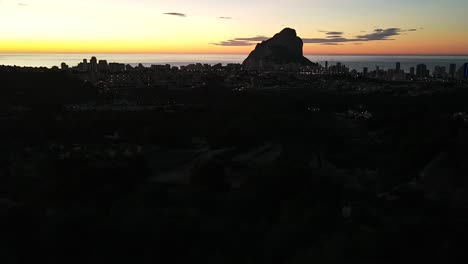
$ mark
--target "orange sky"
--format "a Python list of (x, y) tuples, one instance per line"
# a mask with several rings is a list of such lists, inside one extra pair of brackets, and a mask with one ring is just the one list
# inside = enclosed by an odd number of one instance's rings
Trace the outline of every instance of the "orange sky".
[[(211, 0), (188, 1), (182, 0), (163, 1), (159, 0), (80, 0), (24, 0), (20, 6), (17, 1), (0, 0), (0, 52), (54, 52), (113, 53), (117, 52), (154, 53), (249, 53), (258, 41), (243, 42), (234, 40), (259, 36), (270, 37), (285, 27), (295, 28), (299, 36), (305, 39), (313, 39), (315, 43), (304, 44), (304, 53), (310, 54), (468, 54), (468, 31), (464, 24), (468, 2), (464, 0), (405, 0), (384, 1), (380, 0), (300, 0), (276, 1), (274, 5), (265, 0), (242, 0), (227, 2)], [(329, 31), (336, 31), (339, 35), (331, 36)], [(324, 45), (325, 40), (331, 42)]]

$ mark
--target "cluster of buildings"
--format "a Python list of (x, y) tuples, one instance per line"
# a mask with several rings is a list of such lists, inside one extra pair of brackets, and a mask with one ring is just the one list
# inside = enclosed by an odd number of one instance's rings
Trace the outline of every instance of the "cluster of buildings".
[[(127, 68), (125, 64), (119, 63), (109, 63), (105, 60), (100, 60), (98, 61), (96, 57), (92, 57), (89, 63), (87, 59), (83, 59), (83, 62), (79, 63), (77, 66), (72, 68), (73, 70), (77, 70), (77, 71), (90, 73), (105, 72), (107, 71), (112, 72), (122, 72), (127, 70)], [(68, 70), (70, 69), (68, 65), (64, 63), (61, 64), (61, 69), (64, 70)]]
[[(283, 67), (277, 71), (290, 71), (301, 72), (306, 74), (323, 75), (346, 75), (354, 77), (365, 77), (389, 80), (468, 80), (468, 63), (463, 64), (462, 66), (457, 68), (457, 64), (450, 64), (448, 68), (445, 66), (435, 66), (434, 70), (431, 72), (425, 64), (420, 64), (410, 68), (409, 72), (405, 72), (401, 67), (401, 63), (397, 62), (394, 69), (383, 70), (377, 65), (374, 71), (365, 66), (362, 71), (352, 70), (345, 65), (339, 62), (335, 65), (329, 65), (327, 60), (324, 66), (320, 65), (303, 67), (295, 67), (293, 71), (290, 67)], [(88, 75), (96, 80), (103, 79), (102, 76), (110, 74), (118, 79), (123, 76), (118, 75), (138, 72), (177, 72), (181, 71), (186, 72), (219, 72), (223, 71), (230, 72), (240, 72), (244, 70), (241, 64), (229, 64), (225, 66), (221, 64), (212, 65), (199, 63), (178, 67), (167, 65), (153, 65), (146, 67), (141, 64), (137, 66), (132, 66), (128, 64), (118, 63), (109, 63), (105, 60), (98, 60), (93, 56), (90, 61), (85, 59), (75, 67), (70, 68), (63, 62), (61, 66), (61, 70), (72, 70), (79, 73)], [(128, 76), (123, 79), (128, 79)]]
[(71, 68), (65, 63), (61, 63), (61, 70), (72, 70), (84, 73), (100, 73), (105, 72), (116, 73), (138, 71), (168, 71), (172, 70), (175, 71), (179, 70), (184, 71), (218, 71), (227, 70), (229, 71), (242, 70), (242, 64), (228, 64), (224, 67), (221, 63), (213, 65), (197, 63), (179, 67), (168, 65), (170, 64), (160, 65), (151, 65), (150, 67), (146, 67), (140, 63), (138, 66), (133, 66), (129, 64), (117, 63), (108, 63), (107, 60), (98, 60), (93, 56), (89, 62), (86, 58), (76, 66)]
[(133, 65), (120, 63), (109, 63), (105, 60), (99, 60), (93, 56), (89, 62), (86, 58), (76, 66), (70, 67), (66, 64), (62, 63), (61, 68), (56, 67), (51, 70), (60, 70), (68, 72), (96, 86), (99, 93), (114, 97), (122, 95), (128, 95), (135, 88), (187, 89), (200, 87), (206, 85), (205, 80), (211, 76), (219, 76), (224, 79), (229, 79), (228, 76), (242, 72), (242, 64), (231, 64), (223, 65), (219, 63), (214, 65), (197, 63), (178, 67), (167, 64), (163, 65), (157, 65), (145, 66), (141, 64), (137, 65)]
[(440, 80), (468, 80), (468, 63), (465, 63), (457, 69), (457, 64), (450, 64), (448, 69), (444, 66), (436, 66), (432, 72), (432, 75), (426, 64), (419, 64), (410, 68), (409, 73), (401, 69), (401, 63), (397, 61), (394, 69), (384, 70), (377, 66), (375, 70), (370, 71), (368, 67), (364, 67), (362, 73), (355, 70), (351, 70), (340, 62), (335, 65), (329, 66), (327, 61), (324, 66), (321, 70), (321, 74), (340, 75), (352, 75), (353, 77), (357, 77), (361, 76), (375, 78), (390, 80), (425, 80), (429, 79)]

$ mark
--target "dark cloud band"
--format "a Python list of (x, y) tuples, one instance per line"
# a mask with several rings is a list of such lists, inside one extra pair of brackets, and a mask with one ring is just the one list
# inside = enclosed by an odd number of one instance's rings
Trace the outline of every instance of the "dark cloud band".
[(333, 31), (328, 31), (327, 30), (326, 35), (343, 35), (343, 32)]
[[(341, 43), (358, 42), (362, 44), (362, 42), (381, 41), (390, 41), (395, 39), (391, 37), (394, 37), (406, 32), (413, 32), (418, 30), (416, 29), (412, 29), (390, 28), (385, 29), (377, 28), (372, 33), (361, 35), (356, 36), (353, 38), (348, 38), (342, 37), (343, 32), (333, 31), (319, 31), (325, 33), (326, 36), (323, 38), (304, 38), (302, 39), (304, 43), (312, 44), (331, 45), (337, 45)], [(237, 38), (217, 43), (210, 43), (214, 45), (225, 46), (250, 46), (262, 41), (269, 39), (264, 36), (256, 36), (258, 37), (244, 38)]]
[(245, 38), (237, 38), (217, 43), (209, 43), (213, 45), (224, 46), (249, 46), (253, 45), (258, 42), (264, 41), (268, 39), (268, 37), (264, 36), (255, 36), (257, 37)]
[(187, 15), (183, 13), (171, 12), (167, 12), (169, 13), (163, 13), (164, 15), (168, 15), (182, 17), (186, 17)]

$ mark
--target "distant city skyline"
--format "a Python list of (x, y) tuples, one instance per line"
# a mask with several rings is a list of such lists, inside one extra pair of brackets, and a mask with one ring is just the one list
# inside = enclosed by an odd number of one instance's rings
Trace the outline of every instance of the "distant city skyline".
[(255, 44), (272, 36), (285, 27), (295, 28), (298, 34), (304, 41), (304, 54), (352, 54), (375, 55), (405, 54), (438, 55), (468, 55), (468, 30), (464, 24), (468, 1), (464, 0), (437, 1), (433, 0), (396, 0), (392, 1), (374, 0), (351, 0), (347, 1), (331, 0), (296, 0), (272, 2), (264, 0), (225, 2), (210, 0), (193, 1), (181, 0), (168, 1), (132, 0), (103, 0), (99, 1), (83, 0), (24, 0), (20, 1), (0, 0), (0, 49), (0, 53), (195, 53), (232, 54), (247, 54), (253, 49)]

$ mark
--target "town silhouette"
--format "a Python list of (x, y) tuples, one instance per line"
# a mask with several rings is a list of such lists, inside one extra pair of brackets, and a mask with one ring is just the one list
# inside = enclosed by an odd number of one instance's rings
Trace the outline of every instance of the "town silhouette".
[[(53, 68), (0, 65), (0, 129), (2, 145), (0, 164), (0, 263), (30, 263), (40, 260), (50, 263), (155, 263), (168, 261), (177, 263), (462, 263), (468, 240), (468, 81), (468, 63), (443, 65), (430, 69), (424, 64), (415, 65), (406, 73), (397, 60), (393, 69), (351, 69), (342, 63), (333, 64), (313, 62), (303, 56), (303, 42), (294, 29), (285, 28), (271, 38), (260, 42), (242, 64), (192, 64), (179, 67), (168, 65), (133, 65), (86, 57), (77, 65), (62, 64)], [(171, 16), (186, 17), (179, 13), (166, 13)]]

